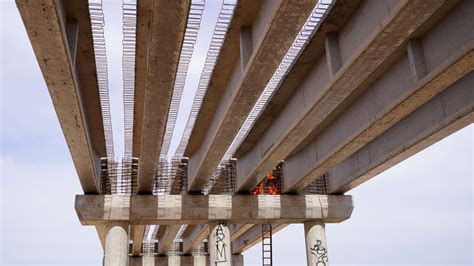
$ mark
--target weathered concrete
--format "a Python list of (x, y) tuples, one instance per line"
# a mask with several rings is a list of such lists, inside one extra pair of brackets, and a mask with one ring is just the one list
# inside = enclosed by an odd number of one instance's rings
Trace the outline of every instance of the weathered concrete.
[[(54, 0), (38, 1), (17, 0), (17, 5), (48, 89), (79, 178), (84, 192), (88, 194), (95, 194), (100, 192), (99, 182), (100, 170), (100, 157), (106, 157), (106, 152), (102, 116), (96, 73), (95, 60), (90, 22), (87, 1), (67, 1), (63, 2)], [(72, 43), (68, 42), (67, 34), (69, 34), (69, 39)], [(70, 26), (76, 24), (75, 28)]]
[(128, 262), (128, 225), (124, 224), (110, 223), (108, 227), (105, 244), (104, 261), (104, 266), (127, 266)]
[(415, 111), (346, 159), (328, 171), (330, 185), (328, 190), (332, 195), (346, 192), (422, 150), (464, 127), (474, 122), (474, 72), (471, 72), (440, 94), (435, 97)]
[(187, 236), (183, 238), (183, 253), (186, 254), (190, 254), (195, 251), (198, 246), (207, 238), (210, 232), (210, 228), (209, 228), (208, 224), (199, 224), (194, 227), (194, 229)]
[[(399, 79), (404, 76), (411, 76), (410, 69), (410, 61), (407, 55), (403, 56), (395, 63), (356, 100), (348, 108), (301, 151), (285, 160), (284, 174), (285, 178), (285, 192), (296, 192), (302, 189), (321, 176), (331, 168), (339, 163), (418, 108), (433, 97), (456, 82), (465, 75), (474, 69), (474, 40), (462, 37), (464, 42), (459, 43), (458, 50), (435, 67), (419, 81), (410, 79)], [(439, 44), (440, 49), (434, 50), (430, 53), (426, 52), (424, 57), (419, 59), (424, 61), (431, 56), (439, 56), (439, 52), (444, 45), (444, 41)], [(415, 71), (412, 76), (417, 76), (419, 72)], [(458, 41), (452, 38), (453, 42)]]
[(247, 26), (252, 25), (259, 12), (263, 0), (239, 0), (235, 11), (234, 16), (231, 22), (217, 61), (209, 84), (206, 92), (204, 96), (201, 108), (195, 124), (200, 126), (193, 126), (191, 137), (185, 151), (184, 156), (188, 157), (198, 149), (202, 142), (209, 127), (220, 100), (224, 92), (225, 87), (233, 73), (234, 68), (238, 63), (240, 51), (240, 38), (241, 28)]
[(323, 195), (279, 195), (275, 196), (267, 195), (258, 196), (248, 195), (231, 195), (231, 207), (212, 206), (212, 202), (217, 198), (223, 201), (227, 195), (213, 195), (209, 196), (187, 195), (163, 196), (133, 195), (129, 197), (118, 195), (107, 196), (99, 195), (77, 195), (75, 208), (82, 225), (94, 225), (117, 221), (127, 222), (133, 225), (160, 224), (173, 225), (178, 224), (204, 224), (214, 221), (220, 221), (237, 224), (242, 223), (266, 224), (275, 222), (282, 223), (295, 223), (318, 219), (323, 219), (329, 223), (336, 223), (350, 218), (353, 208), (352, 196), (338, 195), (329, 196)]
[[(262, 241), (262, 225), (258, 224), (253, 226), (247, 231), (232, 242), (232, 248), (233, 254), (240, 254)], [(286, 226), (286, 224), (272, 224), (272, 233), (275, 234)]]
[(232, 250), (230, 236), (230, 231), (226, 224), (222, 223), (214, 224), (208, 225), (213, 228), (209, 236), (209, 242), (208, 248), (210, 257), (210, 261), (211, 265), (233, 266), (232, 259)]
[[(237, 187), (239, 191), (249, 191), (279, 162), (307, 145), (309, 141), (326, 127), (333, 120), (371, 83), (379, 77), (383, 72), (402, 52), (405, 42), (417, 33), (417, 29), (425, 29), (428, 24), (435, 23), (431, 17), (438, 17), (439, 12), (447, 12), (457, 1), (405, 1), (401, 0), (388, 7), (384, 1), (365, 1), (357, 10), (338, 34), (342, 66), (334, 77), (329, 76), (326, 55), (322, 56), (309, 75), (264, 133), (254, 148), (238, 159), (237, 164)], [(287, 192), (298, 188), (294, 186)]]
[[(220, 87), (225, 91), (219, 102), (203, 140), (196, 152), (190, 155), (188, 166), (188, 190), (192, 192), (200, 192), (216, 168), (251, 110), (264, 89), (268, 81), (275, 71), (316, 3), (314, 0), (296, 1), (265, 1), (259, 14), (252, 26), (253, 45), (254, 49), (244, 70), (238, 64), (234, 66), (233, 73), (226, 86)], [(202, 127), (199, 123), (194, 127)]]
[(328, 265), (328, 258), (326, 238), (325, 230), (325, 226), (324, 222), (318, 221), (313, 222), (308, 222), (304, 223), (305, 239), (306, 248), (307, 264), (309, 266)]
[(170, 248), (173, 243), (176, 236), (181, 227), (181, 224), (174, 224), (166, 226), (166, 229), (163, 235), (159, 240), (158, 251), (158, 255), (166, 255)]
[(130, 233), (131, 237), (130, 237), (133, 242), (132, 249), (132, 254), (133, 256), (137, 256), (140, 255), (142, 247), (142, 243), (144, 238), (145, 226), (143, 225), (136, 225), (138, 226), (133, 226), (131, 227), (131, 231)]
[[(136, 72), (137, 77), (145, 77), (146, 82), (138, 84), (144, 87), (136, 87), (137, 91), (143, 90), (135, 95), (135, 110), (144, 110), (134, 115), (134, 144), (139, 146), (133, 148), (135, 155), (140, 158), (138, 170), (139, 174), (137, 187), (138, 193), (147, 194), (152, 193), (155, 174), (166, 124), (182, 43), (185, 31), (188, 12), (191, 0), (169, 1), (168, 0), (153, 1), (150, 14), (145, 7), (143, 12), (138, 15), (150, 15), (149, 35), (146, 36), (146, 42), (137, 39), (137, 48), (142, 56), (140, 45), (145, 45), (147, 52), (145, 58), (137, 57), (137, 65), (141, 67), (135, 71), (146, 71), (146, 75)], [(140, 22), (137, 26), (139, 32), (143, 32)], [(146, 68), (142, 68), (142, 60), (146, 60)], [(139, 5), (139, 11), (143, 9)], [(149, 4), (145, 1), (144, 5)]]
[[(128, 266), (170, 266), (169, 261), (169, 257), (165, 256), (161, 256), (157, 257), (130, 257)], [(188, 266), (205, 266), (210, 264), (209, 256), (179, 256), (179, 265)], [(243, 255), (232, 255), (232, 259), (234, 263), (234, 266), (243, 266)]]
[(324, 54), (326, 34), (334, 34), (340, 30), (353, 13), (359, 4), (360, 0), (338, 0), (311, 40), (307, 44), (306, 48), (296, 60), (291, 70), (286, 77), (279, 88), (271, 98), (245, 139), (237, 150), (234, 156), (238, 158), (254, 147), (262, 135), (273, 120), (283, 108), (293, 93), (300, 85), (306, 76), (318, 61), (318, 59)]

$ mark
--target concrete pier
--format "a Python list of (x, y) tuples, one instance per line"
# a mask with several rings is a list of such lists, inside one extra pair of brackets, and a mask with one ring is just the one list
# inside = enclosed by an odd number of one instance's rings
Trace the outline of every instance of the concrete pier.
[(121, 224), (110, 224), (108, 227), (105, 244), (104, 263), (105, 266), (127, 266), (128, 258), (128, 226)]
[(325, 223), (321, 221), (305, 222), (304, 224), (305, 238), (306, 245), (307, 263), (308, 266), (324, 266), (328, 265), (328, 258), (326, 238), (325, 229)]
[(230, 235), (230, 229), (223, 223), (219, 223), (217, 224), (213, 224), (209, 227), (213, 228), (209, 236), (209, 247), (210, 261), (211, 265), (220, 266), (232, 266), (232, 257)]

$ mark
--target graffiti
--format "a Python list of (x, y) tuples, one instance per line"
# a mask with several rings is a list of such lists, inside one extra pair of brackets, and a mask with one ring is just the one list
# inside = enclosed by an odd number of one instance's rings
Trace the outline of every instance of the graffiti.
[(224, 231), (223, 224), (219, 223), (216, 228), (215, 235), (216, 244), (215, 242), (216, 255), (215, 260), (215, 265), (217, 265), (220, 263), (227, 262), (227, 256), (226, 252), (227, 246), (225, 242), (225, 236)]
[(326, 266), (328, 262), (327, 252), (325, 247), (322, 246), (322, 241), (320, 240), (316, 240), (312, 248), (310, 248), (311, 252), (311, 254), (315, 256), (316, 258), (316, 265), (319, 266)]

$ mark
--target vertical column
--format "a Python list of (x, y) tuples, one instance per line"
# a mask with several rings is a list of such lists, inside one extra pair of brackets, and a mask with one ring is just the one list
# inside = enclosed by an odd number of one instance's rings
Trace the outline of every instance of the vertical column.
[(219, 223), (216, 225), (211, 223), (210, 227), (213, 228), (209, 236), (209, 246), (208, 246), (210, 257), (210, 265), (215, 266), (232, 266), (232, 257), (230, 237), (230, 231), (228, 227), (227, 227), (225, 223)]
[(207, 258), (205, 252), (205, 246), (204, 242), (200, 244), (199, 244), (195, 251), (192, 253), (193, 257), (193, 265), (196, 266), (207, 266)]
[(169, 255), (168, 258), (168, 266), (180, 266), (181, 264), (181, 257), (178, 255)]
[(193, 255), (193, 265), (196, 266), (206, 266), (206, 256), (204, 255)]
[(307, 264), (309, 266), (324, 266), (329, 265), (328, 261), (327, 246), (325, 232), (325, 225), (323, 221), (313, 221), (304, 223), (305, 237), (306, 244)]
[(128, 259), (128, 225), (122, 224), (109, 224), (107, 230), (105, 243), (104, 266), (126, 266)]

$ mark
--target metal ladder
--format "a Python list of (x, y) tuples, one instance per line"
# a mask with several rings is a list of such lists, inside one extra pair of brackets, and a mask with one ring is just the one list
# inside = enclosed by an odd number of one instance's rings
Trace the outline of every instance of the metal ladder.
[(262, 224), (262, 265), (265, 266), (272, 266), (272, 225), (270, 224)]

